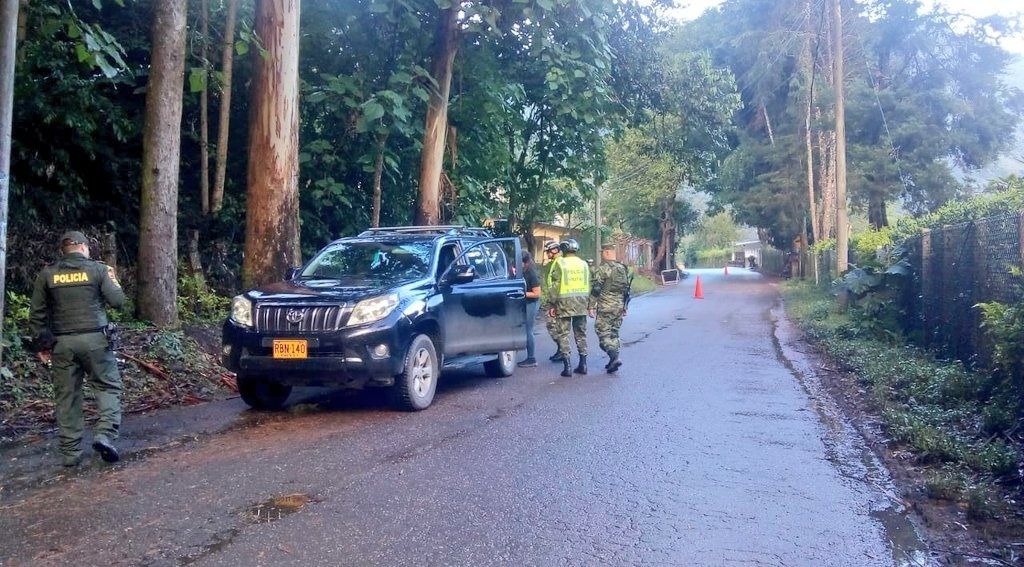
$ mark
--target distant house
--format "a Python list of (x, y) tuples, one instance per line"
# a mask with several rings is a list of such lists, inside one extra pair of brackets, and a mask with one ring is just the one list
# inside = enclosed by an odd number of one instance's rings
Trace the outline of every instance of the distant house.
[(578, 238), (578, 234), (570, 228), (557, 224), (542, 222), (534, 222), (531, 228), (534, 246), (531, 252), (539, 264), (546, 261), (543, 251), (545, 244), (550, 241), (554, 241), (559, 242), (566, 239), (573, 238)]
[(650, 272), (653, 268), (653, 241), (623, 233), (617, 233), (612, 236), (610, 240), (616, 247), (616, 256), (619, 261), (634, 268)]
[(754, 256), (757, 267), (762, 265), (762, 243), (758, 240), (736, 242), (733, 246), (733, 250), (730, 263), (736, 265), (749, 266), (749, 257)]

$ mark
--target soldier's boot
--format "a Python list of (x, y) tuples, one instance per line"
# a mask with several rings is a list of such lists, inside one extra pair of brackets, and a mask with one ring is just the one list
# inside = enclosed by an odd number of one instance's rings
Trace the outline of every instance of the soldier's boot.
[(82, 453), (77, 453), (75, 454), (64, 454), (62, 457), (62, 466), (70, 468), (78, 467), (83, 461), (83, 457)]
[(610, 351), (609, 356), (609, 361), (605, 368), (608, 373), (615, 373), (621, 366), (623, 362), (619, 359), (619, 355), (618, 351)]
[(93, 449), (99, 454), (103, 461), (110, 463), (114, 463), (119, 461), (120, 457), (119, 453), (111, 441), (105, 436), (101, 435), (97, 435), (94, 440), (93, 445)]
[(570, 368), (570, 364), (568, 356), (563, 356), (562, 359), (563, 365), (563, 369), (560, 376), (567, 377), (572, 377), (572, 371)]
[(563, 361), (564, 357), (565, 358), (562, 354), (560, 350), (556, 350), (556, 352), (548, 359), (552, 362), (558, 362)]
[(585, 375), (587, 374), (587, 355), (579, 355), (579, 361), (578, 366), (573, 371), (578, 374)]

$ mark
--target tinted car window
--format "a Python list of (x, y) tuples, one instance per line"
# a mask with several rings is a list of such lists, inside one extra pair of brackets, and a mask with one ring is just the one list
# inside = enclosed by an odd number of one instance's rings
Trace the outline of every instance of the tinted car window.
[(508, 268), (506, 257), (500, 246), (496, 244), (491, 243), (481, 246), (484, 250), (484, 254), (490, 267), (492, 278), (499, 279), (508, 279), (510, 272)]
[(491, 269), (491, 263), (488, 258), (484, 246), (474, 246), (465, 253), (465, 258), (474, 269), (478, 279), (492, 279), (494, 276)]
[(375, 283), (386, 284), (412, 280), (428, 276), (431, 259), (432, 245), (428, 243), (410, 243), (404, 244), (380, 242), (352, 242), (330, 246), (310, 261), (298, 277), (308, 279), (319, 278), (345, 280), (371, 280)]

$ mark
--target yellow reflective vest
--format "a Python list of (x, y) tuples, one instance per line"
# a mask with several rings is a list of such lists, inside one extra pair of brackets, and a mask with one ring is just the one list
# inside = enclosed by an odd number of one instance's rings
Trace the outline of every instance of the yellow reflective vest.
[(573, 256), (559, 258), (557, 261), (560, 273), (560, 278), (558, 292), (559, 298), (580, 297), (588, 297), (590, 293), (590, 278), (589, 267), (581, 258)]

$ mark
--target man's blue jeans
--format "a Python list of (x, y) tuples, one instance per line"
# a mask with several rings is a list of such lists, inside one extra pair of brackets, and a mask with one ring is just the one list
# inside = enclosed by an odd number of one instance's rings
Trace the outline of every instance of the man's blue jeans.
[(535, 349), (534, 326), (538, 315), (541, 301), (527, 301), (526, 306), (526, 322), (527, 344), (527, 359), (535, 359)]

